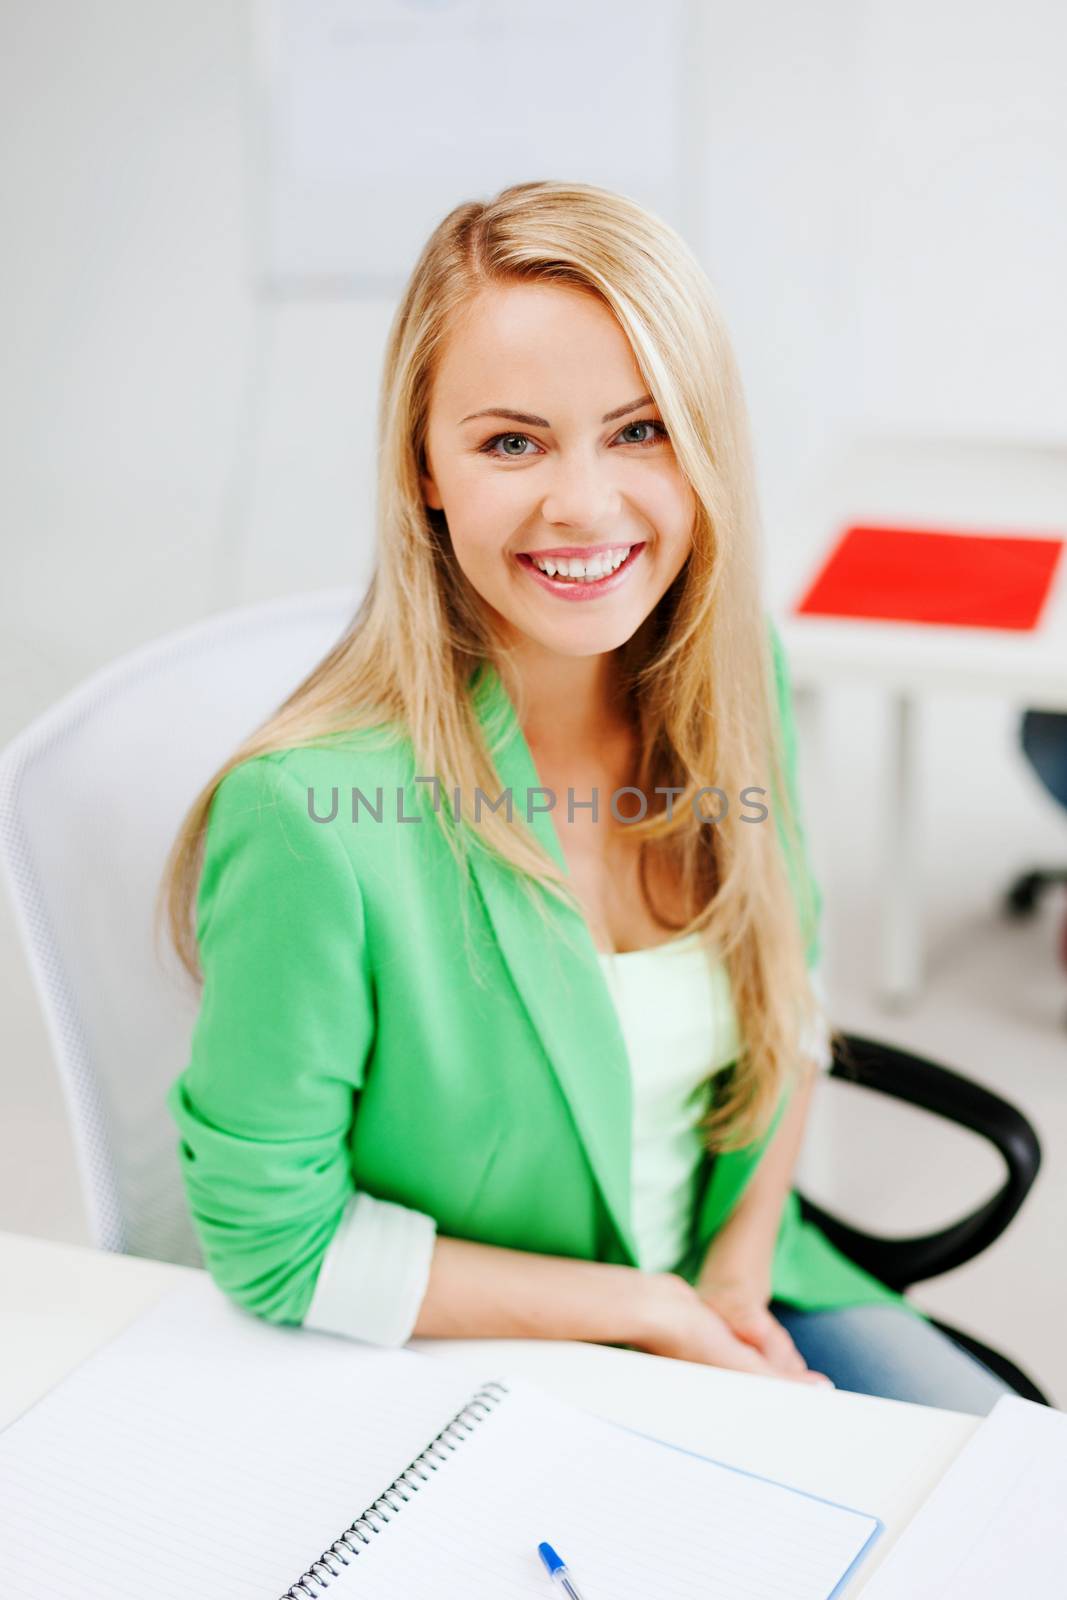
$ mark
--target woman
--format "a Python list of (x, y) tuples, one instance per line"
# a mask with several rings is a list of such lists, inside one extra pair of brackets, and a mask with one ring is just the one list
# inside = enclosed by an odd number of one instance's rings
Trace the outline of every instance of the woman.
[(790, 1182), (821, 1047), (815, 991), (820, 903), (795, 812), (794, 738), (785, 657), (760, 600), (757, 508), (743, 391), (705, 275), (674, 232), (627, 199), (587, 186), (535, 182), (453, 210), (429, 239), (396, 313), (386, 355), (380, 414), (377, 568), (362, 607), (342, 640), (202, 791), (177, 838), (165, 882), (172, 934), (189, 971), (205, 985), (188, 1066), (169, 1092), (188, 1198), (208, 1268), (227, 1295), (262, 1316), (390, 1345), (414, 1336), (520, 1336), (600, 1341), (802, 1382), (832, 1382), (980, 1411), (1004, 1391), (996, 1379), (802, 1221)]

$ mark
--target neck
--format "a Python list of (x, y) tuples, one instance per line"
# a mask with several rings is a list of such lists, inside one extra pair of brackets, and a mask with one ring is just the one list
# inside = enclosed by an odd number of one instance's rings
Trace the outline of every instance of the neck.
[(511, 655), (501, 673), (513, 703), (520, 709), (524, 734), (529, 746), (557, 765), (580, 761), (631, 731), (633, 721), (632, 710), (626, 705), (618, 681), (618, 661), (614, 652), (584, 657), (568, 657), (530, 645), (523, 645)]

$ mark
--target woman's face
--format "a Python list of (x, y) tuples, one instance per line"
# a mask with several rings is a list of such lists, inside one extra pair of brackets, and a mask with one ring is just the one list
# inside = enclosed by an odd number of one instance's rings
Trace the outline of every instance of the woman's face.
[[(564, 656), (586, 656), (611, 651), (631, 637), (678, 575), (690, 550), (696, 502), (619, 323), (605, 305), (589, 294), (564, 286), (531, 283), (496, 286), (481, 292), (452, 329), (439, 364), (430, 403), (423, 488), (427, 504), (445, 513), (456, 561), (475, 590), (502, 620), (505, 638), (523, 637)], [(554, 563), (555, 575), (537, 570), (533, 558)]]

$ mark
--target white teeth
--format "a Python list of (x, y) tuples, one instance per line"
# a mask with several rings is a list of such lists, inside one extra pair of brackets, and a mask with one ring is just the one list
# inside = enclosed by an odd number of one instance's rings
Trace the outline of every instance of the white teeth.
[(626, 559), (633, 547), (620, 547), (619, 549), (588, 560), (580, 558), (540, 558), (535, 555), (531, 557), (534, 564), (547, 575), (589, 581), (604, 577), (618, 569)]

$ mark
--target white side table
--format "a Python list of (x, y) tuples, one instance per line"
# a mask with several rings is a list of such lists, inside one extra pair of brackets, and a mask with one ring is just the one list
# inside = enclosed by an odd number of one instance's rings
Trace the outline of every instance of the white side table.
[[(795, 521), (777, 551), (768, 578), (770, 604), (790, 662), (802, 739), (813, 741), (818, 792), (825, 792), (827, 754), (820, 746), (817, 700), (836, 685), (864, 683), (881, 688), (890, 698), (890, 729), (882, 817), (883, 926), (880, 989), (885, 1005), (904, 1007), (918, 995), (922, 977), (921, 903), (916, 834), (919, 786), (918, 722), (923, 697), (941, 690), (998, 696), (1019, 706), (1067, 712), (1067, 550), (1062, 554), (1038, 626), (1031, 632), (794, 615), (792, 611), (845, 526), (870, 523), (1020, 536), (1048, 534), (1067, 537), (1067, 448), (885, 440), (856, 442), (829, 464), (794, 510)], [(811, 805), (811, 833), (818, 835), (818, 804)]]

